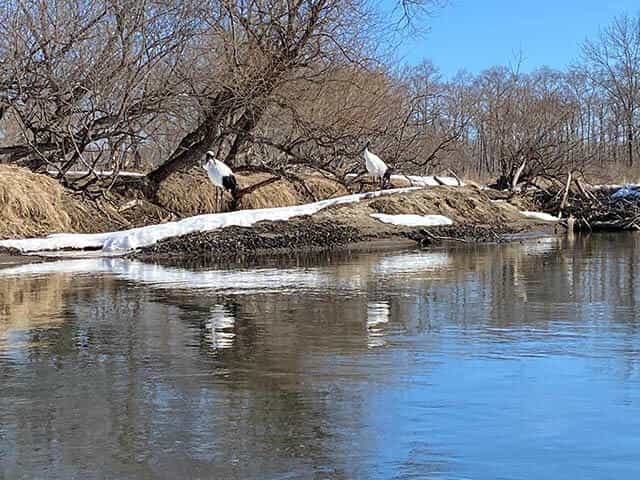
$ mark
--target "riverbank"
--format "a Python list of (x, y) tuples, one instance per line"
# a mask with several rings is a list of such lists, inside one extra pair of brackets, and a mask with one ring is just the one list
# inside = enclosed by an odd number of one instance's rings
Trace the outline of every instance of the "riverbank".
[(498, 228), (479, 225), (436, 227), (417, 229), (398, 229), (394, 232), (363, 235), (356, 229), (328, 224), (320, 224), (310, 220), (302, 220), (286, 225), (268, 222), (253, 228), (231, 227), (219, 232), (200, 233), (170, 239), (132, 253), (127, 258), (163, 264), (202, 262), (206, 263), (217, 263), (258, 262), (268, 257), (285, 257), (293, 255), (331, 251), (356, 252), (369, 252), (392, 251), (415, 247), (427, 247), (439, 245), (502, 243), (555, 235), (559, 232), (554, 226), (538, 224), (534, 226), (520, 224), (504, 225)]
[[(218, 261), (239, 257), (243, 258), (327, 250), (371, 250), (425, 246), (446, 242), (477, 243), (494, 243), (514, 240), (526, 235), (552, 235), (562, 228), (555, 223), (526, 218), (517, 207), (507, 202), (493, 202), (483, 190), (476, 187), (437, 186), (393, 193), (387, 195), (361, 199), (357, 202), (332, 205), (313, 214), (292, 218), (286, 221), (263, 221), (249, 227), (234, 226), (169, 238), (139, 249), (128, 256), (147, 261), (165, 261), (172, 258), (187, 261), (203, 258)], [(416, 225), (423, 220), (426, 225)]]
[[(233, 198), (227, 193), (214, 187), (202, 169), (195, 169), (191, 172), (175, 174), (162, 183), (152, 196), (145, 195), (144, 177), (127, 174), (116, 179), (111, 187), (97, 194), (72, 191), (50, 176), (33, 172), (27, 169), (9, 165), (0, 165), (0, 239), (31, 238), (60, 233), (101, 233), (165, 223), (199, 215), (229, 212)], [(299, 168), (288, 179), (260, 172), (241, 172), (236, 175), (240, 189), (246, 192), (237, 203), (236, 210), (283, 207), (304, 204), (349, 194), (348, 189), (329, 174), (325, 175)], [(396, 186), (409, 186), (407, 182)]]
[[(307, 203), (297, 198), (275, 197), (276, 206), (200, 215), (170, 221), (149, 217), (148, 223), (136, 228), (107, 231), (101, 221), (111, 217), (106, 213), (101, 217), (96, 213), (94, 224), (103, 226), (95, 233), (67, 233), (34, 239), (0, 241), (0, 247), (10, 247), (3, 256), (19, 263), (20, 253), (30, 253), (29, 260), (51, 256), (84, 255), (126, 256), (149, 261), (165, 261), (171, 259), (191, 261), (201, 258), (219, 260), (250, 256), (281, 255), (296, 252), (348, 249), (404, 248), (410, 245), (425, 246), (448, 241), (467, 243), (505, 242), (515, 235), (536, 233), (550, 234), (556, 231), (556, 223), (527, 218), (521, 210), (524, 206), (490, 198), (486, 191), (476, 186), (437, 186), (410, 187), (334, 197), (335, 189), (325, 189), (326, 200)], [(58, 194), (63, 204), (68, 192)]]

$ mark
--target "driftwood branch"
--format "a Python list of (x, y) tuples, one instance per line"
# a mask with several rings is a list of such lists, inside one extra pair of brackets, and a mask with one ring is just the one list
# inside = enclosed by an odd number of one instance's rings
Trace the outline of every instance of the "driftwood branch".
[(558, 218), (562, 218), (562, 212), (566, 205), (570, 188), (572, 180), (572, 172), (569, 172), (567, 178), (566, 186), (562, 197), (562, 201), (561, 201), (558, 214)]
[(523, 172), (527, 162), (525, 158), (521, 164), (514, 175), (511, 187), (512, 191), (515, 191), (519, 180), (522, 173)]

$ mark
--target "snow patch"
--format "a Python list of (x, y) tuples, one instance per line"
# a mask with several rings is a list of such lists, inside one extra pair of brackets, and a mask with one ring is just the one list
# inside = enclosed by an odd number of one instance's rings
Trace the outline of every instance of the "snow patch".
[[(437, 186), (443, 184), (447, 186), (465, 186), (464, 182), (459, 182), (455, 177), (443, 176), (437, 176), (438, 181), (435, 176), (427, 176), (401, 175), (395, 174), (390, 177), (391, 181), (409, 181), (412, 186), (422, 187)], [(344, 179), (352, 179), (357, 177), (357, 174), (347, 174)]]
[(622, 188), (626, 187), (625, 186), (629, 187), (634, 188), (640, 187), (640, 184), (596, 184), (591, 187), (592, 190), (616, 190)]
[[(108, 177), (117, 174), (118, 177), (134, 177), (138, 178), (145, 177), (146, 174), (138, 172), (128, 171), (119, 171), (117, 172), (113, 170), (95, 170), (91, 172), (88, 170), (84, 170), (80, 171), (69, 171), (64, 175), (71, 177), (77, 177), (86, 176), (90, 174), (94, 174), (99, 177)], [(50, 169), (46, 172), (51, 175), (56, 175), (60, 172)]]
[(520, 213), (527, 218), (535, 219), (552, 222), (558, 222), (559, 220), (557, 217), (547, 213), (542, 212), (530, 211), (521, 211)]
[(231, 226), (249, 227), (261, 221), (285, 221), (298, 216), (312, 215), (323, 209), (334, 205), (354, 203), (371, 198), (416, 190), (420, 187), (403, 188), (386, 190), (349, 195), (297, 206), (270, 208), (201, 215), (187, 218), (182, 220), (121, 231), (95, 234), (56, 234), (43, 238), (0, 241), (0, 246), (18, 249), (23, 252), (38, 252), (68, 249), (95, 249), (111, 255), (121, 255), (140, 248), (152, 245), (163, 239), (199, 232), (210, 231)]
[(614, 193), (611, 196), (612, 199), (632, 199), (634, 200), (640, 198), (640, 190), (633, 186), (629, 185), (625, 185), (625, 186), (619, 189)]
[(441, 184), (438, 180), (447, 186), (465, 186), (464, 182), (459, 182), (456, 178), (452, 177), (442, 176), (437, 176), (437, 181), (435, 176), (424, 176), (402, 175), (392, 175), (391, 178), (393, 180), (408, 180), (412, 186), (418, 186), (422, 187), (431, 186), (437, 186)]
[(418, 226), (443, 226), (452, 225), (453, 221), (448, 217), (440, 215), (421, 215), (407, 214), (391, 215), (378, 213), (376, 214), (370, 214), (370, 216), (384, 223), (405, 226), (409, 226), (413, 227)]

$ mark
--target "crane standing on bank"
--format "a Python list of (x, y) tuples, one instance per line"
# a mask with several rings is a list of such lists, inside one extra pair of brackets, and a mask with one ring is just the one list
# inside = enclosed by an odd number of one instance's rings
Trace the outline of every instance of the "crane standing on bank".
[(375, 154), (369, 151), (370, 142), (367, 142), (364, 152), (365, 165), (368, 173), (373, 178), (375, 183), (379, 178), (382, 189), (385, 185), (390, 179), (391, 175), (391, 169)]

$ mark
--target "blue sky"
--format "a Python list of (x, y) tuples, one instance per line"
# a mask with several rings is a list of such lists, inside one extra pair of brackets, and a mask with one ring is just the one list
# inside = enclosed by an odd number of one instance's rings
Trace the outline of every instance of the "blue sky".
[(449, 0), (449, 4), (433, 18), (427, 20), (431, 31), (422, 38), (406, 40), (399, 52), (402, 61), (411, 64), (419, 63), (423, 58), (432, 60), (446, 78), (463, 69), (475, 73), (494, 65), (506, 65), (513, 62), (521, 50), (524, 60), (521, 70), (530, 71), (542, 66), (562, 69), (579, 57), (581, 44), (586, 37), (597, 35), (599, 27), (606, 26), (615, 16), (625, 13), (635, 15), (640, 12), (640, 2), (636, 0), (548, 0), (526, 1), (491, 0)]

